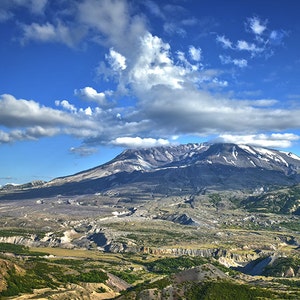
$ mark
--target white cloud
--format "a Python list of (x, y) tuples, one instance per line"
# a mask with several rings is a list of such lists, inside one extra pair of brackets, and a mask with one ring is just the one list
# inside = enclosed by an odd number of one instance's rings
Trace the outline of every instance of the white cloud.
[[(202, 50), (191, 45), (187, 51), (172, 51), (170, 45), (148, 31), (145, 18), (141, 15), (134, 15), (131, 10), (132, 6), (123, 0), (83, 0), (73, 2), (76, 12), (77, 26), (82, 28), (81, 36), (77, 37), (70, 15), (67, 23), (59, 20), (59, 15), (54, 22), (49, 21), (43, 24), (35, 23), (28, 25), (22, 25), (24, 42), (32, 40), (44, 42), (57, 42), (72, 46), (85, 34), (92, 40), (110, 49), (102, 64), (104, 74), (113, 76), (118, 86), (115, 92), (120, 95), (132, 96), (131, 107), (121, 101), (109, 106), (108, 99), (112, 92), (108, 91), (100, 92), (90, 86), (74, 90), (74, 94), (82, 99), (96, 103), (98, 107), (77, 108), (67, 100), (56, 101), (57, 109), (40, 106), (37, 102), (22, 99), (18, 100), (6, 94), (0, 98), (0, 123), (7, 131), (0, 131), (0, 140), (9, 141), (61, 133), (68, 134), (84, 139), (85, 145), (110, 144), (134, 147), (154, 146), (168, 144), (167, 137), (189, 134), (204, 135), (224, 133), (242, 135), (249, 132), (274, 131), (285, 131), (300, 127), (299, 110), (275, 109), (271, 107), (277, 100), (266, 100), (242, 101), (208, 92), (211, 87), (225, 87), (229, 83), (222, 78), (221, 70), (207, 69), (199, 63), (202, 59)], [(240, 40), (234, 43), (224, 36), (217, 36), (216, 41), (229, 51), (240, 51), (252, 55), (265, 51), (265, 44)], [(246, 59), (220, 55), (221, 63), (230, 64), (243, 68), (249, 63)], [(266, 36), (263, 22), (257, 19), (250, 27), (256, 35)], [(159, 8), (151, 1), (147, 1), (149, 10), (159, 15)], [(279, 31), (272, 31), (269, 38), (274, 41), (280, 40)], [(276, 140), (289, 140), (288, 135), (272, 137)], [(172, 30), (183, 29), (172, 23)], [(196, 20), (192, 20), (185, 25), (195, 24)], [(163, 139), (145, 137), (163, 137)], [(74, 147), (73, 152), (78, 151)], [(185, 34), (184, 30), (180, 33)]]
[(241, 68), (247, 67), (248, 65), (248, 61), (245, 59), (233, 59), (232, 62), (233, 64)]
[(220, 60), (222, 64), (232, 64), (237, 66), (241, 68), (247, 67), (248, 63), (249, 62), (245, 59), (234, 59), (229, 56), (219, 55)]
[(250, 101), (241, 101), (220, 96), (213, 95), (208, 92), (201, 91), (194, 88), (187, 88), (175, 90), (167, 86), (161, 85), (152, 88), (148, 93), (139, 94), (142, 99), (140, 105), (140, 109), (144, 114), (143, 118), (147, 119), (152, 121), (152, 130), (156, 129), (157, 131), (168, 135), (198, 134), (207, 135), (221, 133), (219, 132), (236, 134), (245, 132), (262, 131), (283, 131), (300, 126), (300, 121), (298, 117), (299, 110), (278, 109), (262, 107), (264, 108), (254, 106)]
[(255, 100), (249, 101), (249, 105), (251, 105), (259, 107), (265, 107), (274, 105), (279, 102), (277, 101), (279, 100), (273, 99), (258, 99), (260, 100)]
[(75, 89), (74, 91), (74, 95), (75, 95), (82, 99), (86, 101), (91, 101), (95, 102), (99, 105), (101, 106), (105, 106), (108, 104), (106, 100), (106, 94), (102, 92), (97, 92), (94, 88), (90, 87), (86, 87), (82, 89)]
[(63, 101), (56, 100), (55, 103), (56, 106), (61, 106), (65, 109), (71, 111), (69, 112), (75, 113), (77, 112), (77, 108), (73, 105), (71, 104), (66, 100), (61, 100)]
[(111, 48), (109, 52), (109, 55), (106, 55), (106, 59), (107, 59), (110, 65), (113, 70), (113, 71), (117, 72), (125, 70), (127, 66), (126, 65), (126, 59), (124, 56), (117, 52), (112, 48)]
[(263, 134), (241, 135), (235, 135), (227, 134), (221, 135), (214, 141), (222, 142), (240, 144), (245, 144), (249, 145), (266, 147), (271, 148), (286, 148), (291, 147), (294, 141), (300, 140), (300, 136), (296, 135), (292, 133), (274, 133), (270, 134)]
[(223, 47), (225, 49), (231, 49), (233, 48), (232, 43), (232, 42), (223, 35), (224, 36), (217, 36), (216, 41), (220, 43)]
[(78, 5), (78, 10), (79, 20), (82, 24), (95, 31), (102, 34), (99, 40), (99, 42), (109, 47), (114, 47), (117, 51), (122, 50), (122, 52), (125, 56), (132, 55), (135, 51), (135, 49), (139, 41), (139, 37), (144, 35), (146, 31), (146, 22), (143, 16), (139, 15), (132, 15), (127, 1), (121, 0), (100, 0), (102, 1), (94, 0), (83, 0)]
[(177, 89), (182, 88), (182, 84), (186, 70), (179, 66), (175, 66), (170, 56), (170, 45), (163, 42), (160, 38), (149, 33), (141, 38), (139, 55), (136, 58), (135, 63), (129, 74), (129, 82), (138, 90), (147, 90), (156, 85), (160, 85), (161, 84), (170, 86)]
[(92, 114), (92, 109), (89, 107), (85, 109), (84, 112), (87, 116), (91, 116)]
[(142, 148), (158, 146), (162, 146), (169, 145), (169, 141), (164, 139), (145, 138), (137, 137), (119, 137), (112, 141), (112, 144), (129, 148)]
[(8, 133), (1, 130), (0, 131), (0, 143), (9, 143), (10, 141), (10, 137)]
[[(33, 100), (17, 99), (11, 95), (4, 94), (0, 96), (0, 125), (7, 130), (1, 132), (1, 140), (4, 141), (11, 142), (23, 140), (31, 140), (47, 136), (51, 136), (62, 133), (70, 133), (79, 136), (78, 132), (81, 130), (89, 131), (90, 135), (98, 131), (99, 124), (93, 120), (85, 118), (84, 115), (88, 114), (88, 110), (82, 117), (81, 115), (62, 111), (43, 106)], [(68, 101), (64, 100), (65, 101), (57, 101), (55, 103), (71, 110), (76, 109), (71, 106)]]
[[(281, 30), (273, 30), (270, 32), (266, 25), (268, 20), (263, 21), (256, 17), (251, 17), (253, 18), (248, 18), (245, 24), (246, 26), (246, 31), (253, 33), (255, 35), (253, 40), (249, 41), (241, 39), (233, 43), (232, 41), (223, 35), (217, 35), (216, 42), (220, 44), (224, 49), (229, 50), (241, 52), (245, 52), (244, 56), (250, 54), (250, 58), (252, 59), (258, 56), (264, 55), (266, 59), (274, 54), (273, 46), (277, 46), (282, 44), (283, 38), (287, 35), (285, 31)], [(231, 56), (226, 55), (221, 55), (219, 56), (223, 64), (232, 64), (237, 66), (241, 68), (248, 66), (249, 58), (231, 58)]]
[(23, 25), (22, 28), (24, 32), (24, 39), (27, 40), (31, 40), (31, 39), (43, 41), (55, 40), (56, 38), (56, 30), (54, 26), (52, 24), (48, 23), (42, 25), (35, 23), (30, 24), (32, 25)]
[(42, 42), (58, 42), (66, 45), (70, 47), (74, 47), (79, 40), (81, 39), (82, 35), (79, 31), (73, 33), (69, 27), (60, 22), (56, 26), (48, 22), (44, 24), (33, 23), (29, 25), (23, 24), (20, 25), (23, 32), (22, 43), (25, 43), (32, 40)]
[[(196, 134), (207, 135), (222, 132), (240, 133), (253, 131), (274, 130), (286, 130), (297, 127), (300, 123), (296, 111), (274, 109), (270, 107), (276, 100), (260, 101), (242, 101), (214, 95), (198, 89), (202, 82), (205, 87), (212, 85), (227, 86), (228, 82), (217, 77), (220, 73), (215, 70), (204, 70), (197, 65), (193, 65), (187, 60), (185, 52), (177, 51), (177, 60), (172, 56), (171, 47), (160, 38), (148, 32), (140, 38), (140, 42), (134, 51), (134, 55), (126, 56), (127, 67), (126, 71), (119, 75), (119, 80), (125, 86), (130, 86), (130, 91), (138, 100), (137, 106), (123, 111), (119, 111), (122, 118), (116, 118), (117, 112), (114, 116), (114, 121), (110, 118), (107, 124), (117, 121), (114, 127), (115, 132), (108, 131), (91, 140), (95, 142), (111, 138), (115, 143), (123, 140), (115, 140), (121, 136), (161, 136), (165, 137), (186, 134)], [(224, 63), (230, 63), (242, 68), (246, 67), (249, 62), (245, 59), (236, 59), (229, 56), (220, 56)], [(259, 51), (255, 44), (250, 44), (245, 41), (239, 41), (239, 50)], [(126, 130), (130, 130), (130, 134), (126, 134)]]
[(189, 48), (189, 52), (190, 56), (192, 59), (192, 60), (196, 61), (200, 61), (202, 58), (202, 52), (201, 48), (195, 48), (194, 46), (190, 46)]
[(258, 17), (248, 18), (248, 24), (253, 33), (257, 35), (262, 35), (263, 33), (267, 28), (265, 24), (268, 22), (266, 21), (262, 22)]
[(71, 116), (58, 110), (53, 109), (48, 107), (42, 106), (38, 103), (32, 100), (17, 99), (11, 95), (4, 94), (0, 96), (0, 125), (7, 127), (27, 126), (42, 125), (55, 125), (72, 123), (73, 120)]
[(31, 127), (26, 130), (26, 134), (29, 136), (33, 137), (36, 139), (41, 137), (52, 136), (56, 135), (60, 133), (60, 129), (59, 128), (51, 127), (45, 127), (47, 128), (40, 126), (33, 126), (35, 127)]
[(253, 43), (249, 43), (246, 41), (242, 40), (238, 40), (236, 45), (236, 49), (242, 51), (248, 51), (254, 53), (256, 53), (264, 51), (264, 49), (263, 48), (257, 47), (257, 45)]
[(1, 131), (0, 129), (0, 144), (7, 143), (13, 143), (17, 141), (32, 140), (38, 140), (39, 138), (46, 137), (51, 137), (53, 136), (61, 133), (60, 128), (51, 127), (33, 126), (35, 127), (30, 127), (26, 129), (18, 129), (10, 130), (9, 132)]

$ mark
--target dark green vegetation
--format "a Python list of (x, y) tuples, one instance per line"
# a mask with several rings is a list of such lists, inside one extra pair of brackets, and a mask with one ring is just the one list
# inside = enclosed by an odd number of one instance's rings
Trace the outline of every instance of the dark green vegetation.
[(293, 231), (297, 231), (297, 232), (299, 231), (300, 233), (300, 223), (297, 221), (291, 222), (292, 221), (288, 222), (283, 222), (279, 224), (284, 227)]
[(271, 265), (266, 267), (262, 275), (267, 276), (280, 277), (284, 277), (288, 272), (289, 277), (294, 277), (300, 270), (300, 260), (299, 258), (291, 257), (280, 257)]
[(241, 300), (262, 299), (274, 299), (278, 298), (277, 293), (273, 292), (260, 288), (252, 287), (248, 285), (234, 283), (229, 281), (223, 281), (216, 281), (206, 282), (202, 284), (194, 283), (189, 284), (185, 287), (186, 291), (184, 294), (185, 298), (191, 300), (228, 300), (237, 299)]
[(77, 284), (82, 282), (95, 283), (104, 283), (108, 278), (107, 274), (100, 269), (98, 265), (90, 265), (89, 260), (68, 259), (52, 260), (46, 259), (38, 255), (45, 255), (44, 253), (30, 252), (28, 248), (23, 246), (8, 244), (0, 244), (1, 252), (12, 253), (19, 256), (15, 258), (7, 258), (7, 256), (1, 255), (0, 258), (0, 263), (2, 267), (1, 274), (4, 277), (6, 288), (0, 291), (0, 296), (14, 296), (23, 293), (33, 293), (33, 289), (38, 289), (47, 288), (56, 289), (66, 284), (73, 283)]
[(133, 272), (130, 270), (127, 270), (123, 271), (112, 271), (111, 273), (115, 275), (125, 281), (130, 284), (134, 284), (136, 281), (140, 280), (140, 276), (135, 274), (135, 272)]
[[(122, 293), (123, 295), (117, 299), (169, 299), (170, 295), (174, 299), (203, 300), (226, 300), (239, 299), (243, 300), (266, 299), (298, 299), (299, 293), (290, 293), (278, 292), (274, 289), (266, 288), (238, 282), (231, 279), (223, 279), (216, 277), (211, 277), (204, 271), (209, 271), (209, 267), (202, 266), (202, 270), (198, 268), (196, 272), (204, 272), (205, 274), (203, 280), (192, 279), (189, 275), (190, 280), (180, 281), (178, 277), (181, 273), (174, 274), (155, 281), (153, 282), (140, 284), (129, 290)], [(162, 298), (156, 298), (159, 294)]]
[(70, 283), (88, 282), (97, 283), (105, 282), (108, 278), (106, 274), (102, 271), (93, 269), (87, 272), (83, 272), (77, 275), (67, 272), (73, 272), (72, 270), (49, 262), (45, 260), (29, 260), (24, 266), (25, 274), (19, 274), (14, 268), (8, 271), (5, 277), (7, 285), (7, 289), (1, 292), (1, 296), (13, 296), (22, 293), (32, 293), (33, 289), (50, 288), (48, 287), (55, 289), (63, 284)]
[(257, 212), (265, 212), (281, 214), (287, 214), (291, 213), (296, 215), (300, 215), (300, 188), (299, 184), (289, 188), (285, 188), (278, 190), (273, 191), (256, 196), (251, 196), (244, 200), (240, 203), (241, 207), (242, 207), (250, 211)]
[(43, 238), (45, 235), (45, 233), (39, 230), (31, 229), (15, 228), (11, 228), (9, 229), (0, 229), (0, 237), (11, 237), (16, 236), (29, 237), (30, 235), (34, 235), (38, 238)]
[(7, 243), (0, 243), (0, 253), (3, 252), (7, 252), (12, 253), (16, 255), (21, 255), (26, 256), (24, 255), (37, 256), (41, 256), (45, 255), (44, 253), (40, 252), (33, 252), (29, 250), (29, 248), (22, 245), (19, 245)]
[(200, 265), (201, 265), (207, 262), (207, 259), (206, 259), (199, 257), (192, 257), (180, 256), (182, 257), (172, 258), (165, 258), (156, 260), (145, 264), (146, 265), (148, 270), (155, 273), (169, 275), (185, 269), (194, 267)]
[(145, 265), (149, 271), (154, 273), (161, 274), (170, 275), (175, 273), (181, 270), (185, 270), (191, 268), (205, 264), (209, 262), (215, 266), (220, 270), (229, 274), (234, 275), (236, 272), (231, 269), (226, 267), (218, 262), (218, 260), (200, 257), (183, 256), (178, 257), (171, 257), (159, 259), (145, 264)]
[[(34, 289), (38, 289), (46, 287), (56, 288), (60, 285), (57, 280), (62, 281), (66, 278), (62, 269), (54, 265), (49, 264), (46, 262), (31, 260), (25, 265), (24, 272), (18, 272), (16, 268), (10, 269), (5, 276), (7, 287), (8, 288), (0, 293), (4, 296), (13, 296), (17, 295), (21, 293), (32, 293)], [(64, 281), (67, 282), (67, 280)]]
[[(259, 281), (254, 285), (250, 282), (241, 279), (239, 273), (221, 265), (217, 260), (210, 258), (185, 256), (160, 258), (153, 256), (149, 256), (134, 254), (104, 254), (89, 258), (46, 258), (39, 256), (26, 247), (7, 244), (2, 246), (2, 252), (18, 254), (16, 257), (10, 258), (3, 254), (0, 259), (1, 271), (6, 283), (6, 287), (0, 294), (1, 299), (25, 293), (32, 294), (34, 289), (49, 288), (53, 294), (59, 293), (59, 289), (66, 289), (69, 284), (81, 285), (85, 283), (106, 284), (102, 286), (94, 286), (93, 291), (97, 293), (105, 293), (114, 286), (106, 287), (110, 272), (133, 286), (122, 292), (118, 299), (141, 299), (142, 295), (149, 294), (161, 295), (163, 299), (168, 299), (168, 295), (173, 295), (179, 299), (199, 300), (204, 299), (222, 300), (231, 299), (299, 299), (300, 293), (299, 281), (294, 279), (282, 278), (282, 273), (291, 267), (299, 268), (300, 260), (296, 258), (280, 258), (271, 266), (266, 268), (263, 275), (279, 277), (268, 281)], [(49, 290), (39, 295), (47, 297)], [(280, 283), (280, 291), (275, 287)], [(76, 250), (69, 253), (76, 255)], [(112, 294), (111, 299), (119, 294)], [(148, 299), (158, 299), (154, 297)]]

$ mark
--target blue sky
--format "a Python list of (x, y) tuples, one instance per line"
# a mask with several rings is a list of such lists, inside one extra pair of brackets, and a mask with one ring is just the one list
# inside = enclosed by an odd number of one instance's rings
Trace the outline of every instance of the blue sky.
[(126, 148), (144, 147), (193, 142), (215, 141), (240, 143), (273, 148), (300, 154), (300, 84), (300, 23), (299, 14), (300, 4), (297, 0), (230, 1), (162, 0), (1, 0), (0, 5), (0, 164), (0, 185), (8, 182), (21, 183), (39, 179), (49, 180), (55, 177), (67, 175), (102, 164), (112, 158)]

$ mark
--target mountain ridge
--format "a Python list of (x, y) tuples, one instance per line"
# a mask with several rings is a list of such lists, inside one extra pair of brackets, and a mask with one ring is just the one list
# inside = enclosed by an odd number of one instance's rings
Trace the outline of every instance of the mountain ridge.
[[(300, 157), (290, 152), (279, 151), (277, 150), (260, 147), (255, 147), (242, 144), (224, 143), (190, 143), (188, 144), (183, 144), (172, 146), (164, 146), (135, 149), (127, 149), (111, 160), (101, 165), (70, 175), (59, 177), (54, 180), (73, 177), (72, 176), (82, 175), (88, 172), (92, 172), (109, 166), (113, 166), (115, 172), (119, 170), (115, 167), (123, 166), (130, 161), (131, 165), (126, 167), (129, 169), (124, 169), (121, 171), (147, 171), (159, 167), (180, 161), (183, 159), (188, 160), (198, 154), (202, 154), (208, 150), (211, 152), (221, 150), (220, 147), (227, 149), (232, 147), (232, 156), (237, 160), (236, 147), (240, 148), (252, 155), (257, 156), (261, 155), (266, 156), (274, 156), (286, 165), (289, 163), (282, 158), (281, 154), (290, 160), (294, 160), (299, 161), (300, 166)], [(222, 157), (226, 162), (226, 155)], [(235, 164), (233, 162), (227, 161), (227, 163)], [(143, 159), (143, 153), (147, 160)], [(262, 156), (263, 161), (267, 159)], [(154, 160), (153, 155), (157, 155)], [(222, 151), (219, 151), (219, 157)], [(152, 160), (148, 158), (150, 157), (152, 156)], [(135, 158), (137, 162), (133, 162)], [(203, 159), (204, 156), (199, 159)]]
[(255, 147), (247, 145), (240, 145), (229, 143), (211, 143), (191, 144), (177, 145), (125, 150), (107, 163), (72, 175), (56, 178), (44, 184), (24, 186), (29, 190), (48, 190), (51, 195), (58, 194), (76, 194), (95, 193), (117, 188), (134, 186), (145, 192), (149, 192), (165, 190), (166, 193), (184, 188), (195, 190), (206, 188), (223, 189), (253, 189), (259, 186), (268, 185), (292, 185), (300, 182), (300, 157), (292, 153), (259, 147)]

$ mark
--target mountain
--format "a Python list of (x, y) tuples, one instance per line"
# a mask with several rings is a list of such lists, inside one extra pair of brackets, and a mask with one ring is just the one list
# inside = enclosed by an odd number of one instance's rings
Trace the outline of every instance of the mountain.
[(183, 190), (187, 190), (191, 192), (202, 192), (207, 189), (216, 190), (239, 190), (265, 188), (272, 186), (289, 186), (300, 182), (300, 157), (291, 153), (251, 146), (221, 143), (213, 144), (204, 143), (200, 144), (191, 144), (168, 146), (132, 150), (126, 150), (112, 160), (104, 164), (88, 170), (69, 176), (57, 178), (42, 185), (34, 186), (26, 185), (25, 189), (18, 190), (15, 196), (14, 192), (6, 193), (1, 193), (0, 198), (27, 197), (42, 197), (53, 196), (58, 194), (71, 195), (89, 194), (103, 192), (110, 190), (121, 190), (136, 189), (142, 193), (176, 194)]

